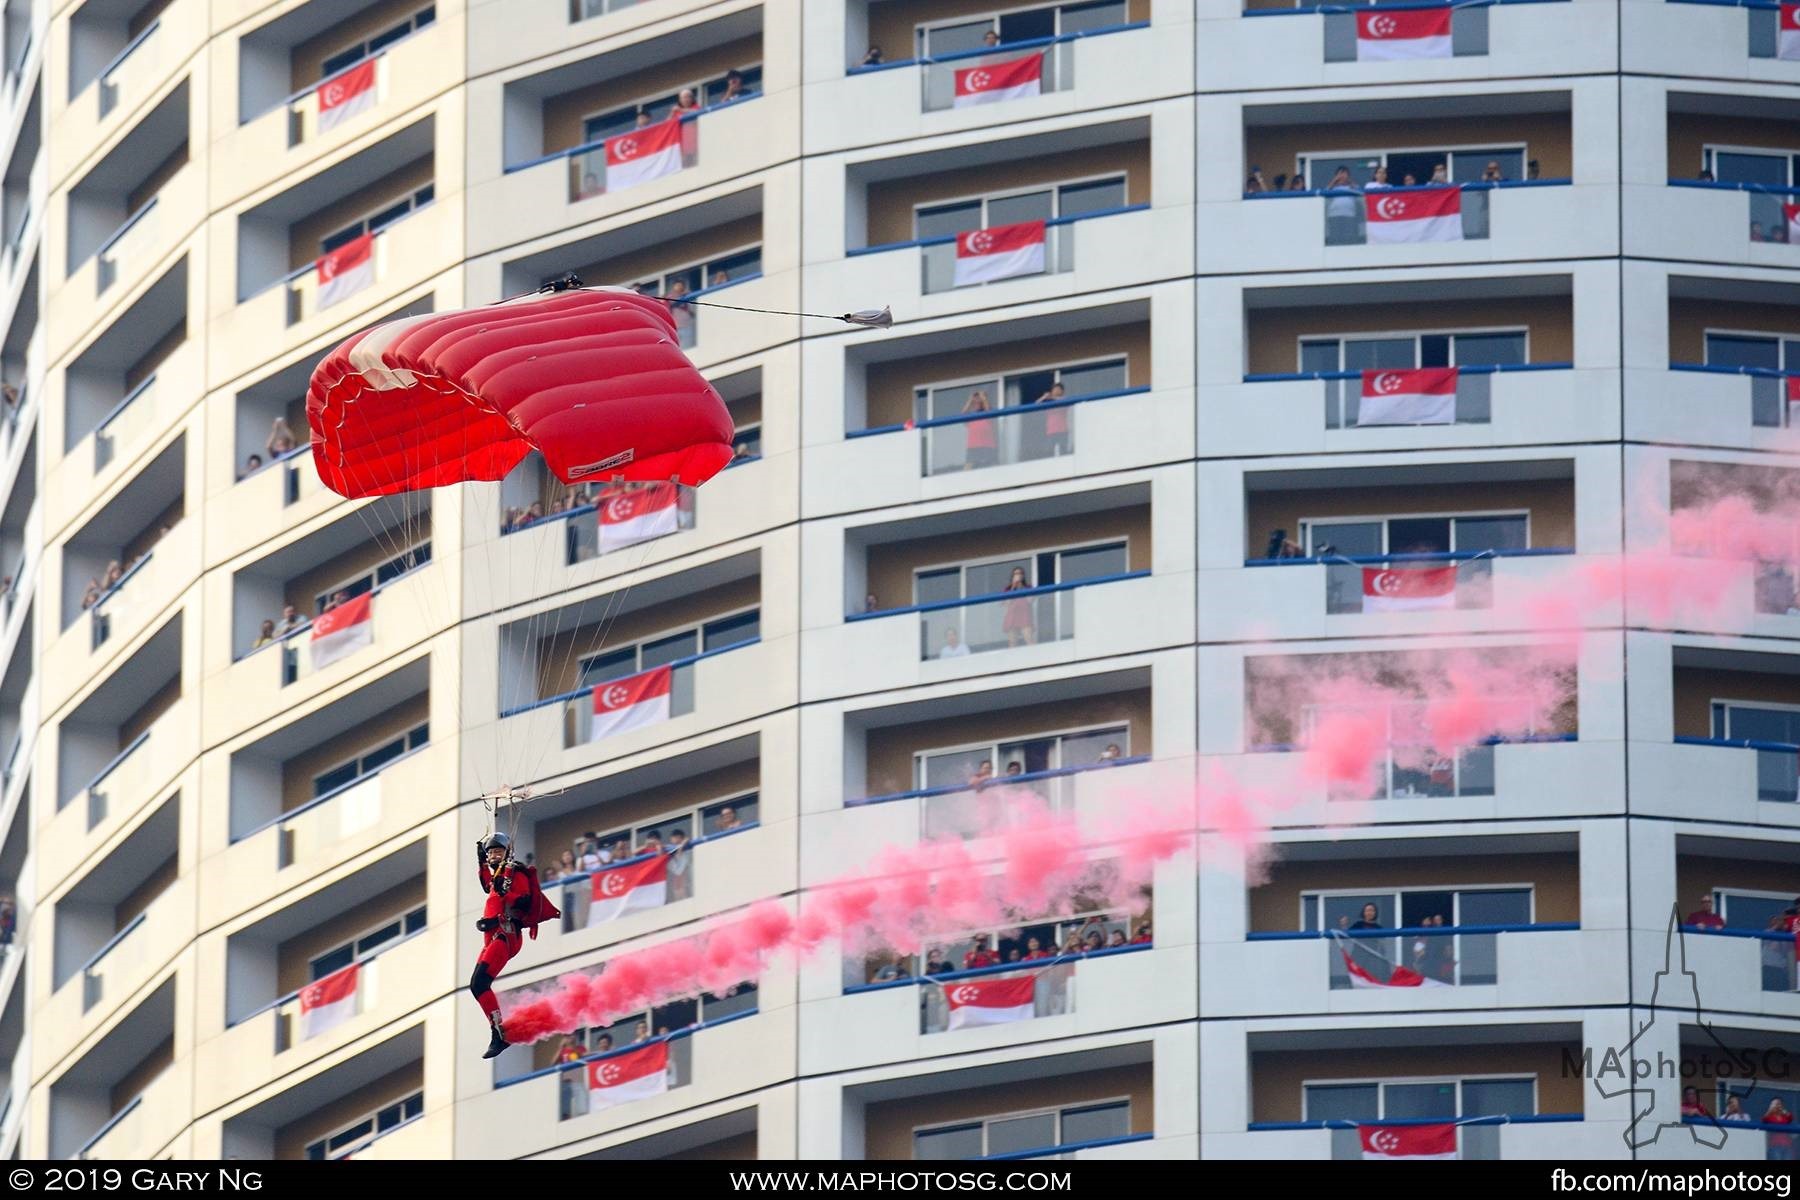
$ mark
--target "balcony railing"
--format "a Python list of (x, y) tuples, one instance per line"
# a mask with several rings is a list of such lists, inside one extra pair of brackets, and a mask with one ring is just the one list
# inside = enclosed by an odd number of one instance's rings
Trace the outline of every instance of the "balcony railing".
[[(608, 139), (602, 139), (505, 166), (504, 173), (510, 174), (566, 159), (567, 198), (571, 204), (606, 194), (608, 190), (606, 146)], [(699, 122), (702, 117), (761, 98), (762, 91), (749, 91), (731, 100), (714, 103), (693, 112), (680, 115), (683, 171), (699, 165)]]
[[(1151, 572), (1146, 569), (1029, 588), (869, 612), (845, 614), (846, 623), (879, 619), (913, 613), (920, 614), (920, 660), (925, 661), (1065, 640), (1075, 636), (1075, 589), (1149, 577)], [(958, 636), (958, 653), (945, 653), (947, 632), (954, 630)]]
[(28, 23), (18, 52), (13, 55), (7, 70), (7, 83), (9, 88), (16, 89), (23, 80), (25, 70), (34, 42), (34, 31)]
[[(234, 1020), (227, 1020), (227, 1028), (236, 1028), (267, 1014), (274, 1014), (274, 1054), (281, 1054), (307, 1038), (303, 1032), (296, 1037), (296, 1028), (299, 1023), (299, 1000), (306, 987), (301, 987)], [(429, 927), (422, 927), (383, 944), (346, 965), (366, 968), (386, 953), (409, 943), (427, 932)], [(357, 996), (360, 1016), (366, 993), (359, 977)]]
[[(1484, 56), (1490, 53), (1487, 9), (1499, 4), (1544, 3), (1552, 0), (1460, 0), (1454, 4), (1432, 3), (1384, 2), (1379, 6), (1384, 10), (1449, 10), (1451, 15), (1452, 53), (1454, 57)], [(1356, 13), (1368, 10), (1369, 5), (1301, 3), (1289, 8), (1244, 9), (1243, 17), (1263, 17), (1301, 15), (1322, 15), (1324, 19), (1323, 60), (1327, 62), (1349, 62), (1358, 60)]]
[[(1494, 559), (1566, 556), (1574, 553), (1573, 548), (1545, 547), (1541, 548), (1394, 554), (1362, 556), (1324, 555), (1307, 558), (1245, 560), (1245, 567), (1287, 567), (1325, 564), (1325, 611), (1334, 615), (1381, 611), (1384, 590), (1412, 602), (1421, 598), (1406, 592), (1407, 574), (1416, 571), (1431, 574), (1433, 583), (1437, 572), (1454, 571), (1454, 586), (1441, 598), (1450, 601), (1436, 607), (1467, 610), (1492, 608)], [(1384, 569), (1398, 564), (1400, 570)]]
[(916, 66), (921, 67), (922, 111), (938, 111), (955, 107), (958, 75), (975, 68), (1000, 65), (1025, 56), (1025, 52), (1036, 50), (1043, 52), (1039, 94), (1072, 89), (1075, 85), (1074, 70), (1074, 44), (1078, 41), (1116, 33), (1148, 28), (1150, 22), (1133, 22), (1112, 25), (1049, 37), (1042, 37), (941, 55), (849, 67), (847, 75), (860, 75)]
[(1152, 1141), (1155, 1136), (1154, 1132), (1143, 1132), (1107, 1138), (1100, 1138), (1048, 1147), (981, 1156), (968, 1161), (1011, 1161), (1035, 1159), (1069, 1159), (1079, 1157), (1080, 1152), (1114, 1146)]
[[(559, 513), (553, 513), (503, 528), (502, 536), (565, 521), (565, 560), (569, 567), (601, 556), (602, 550), (599, 542), (598, 503), (586, 503)], [(677, 486), (675, 529), (644, 539), (653, 540), (696, 527), (697, 489)], [(631, 546), (643, 545), (643, 541), (632, 541)]]
[[(1485, 986), (1499, 983), (1498, 935), (1517, 933), (1579, 931), (1579, 922), (1547, 922), (1535, 924), (1436, 926), (1411, 926), (1377, 930), (1342, 929), (1246, 933), (1246, 942), (1267, 942), (1324, 939), (1330, 990), (1343, 990), (1358, 987)], [(1412, 972), (1428, 983), (1393, 981), (1398, 971)], [(1447, 947), (1431, 939), (1453, 938)], [(1360, 975), (1353, 976), (1349, 963), (1354, 963)]]
[(379, 822), (382, 810), (381, 775), (395, 766), (431, 749), (431, 743), (427, 742), (386, 761), (376, 768), (231, 838), (233, 846), (270, 829), (277, 829), (277, 869), (285, 869), (304, 857), (302, 850), (326, 846), (372, 827)]
[(159, 31), (161, 18), (153, 21), (128, 42), (125, 46), (100, 72), (97, 80), (98, 90), (98, 115), (102, 120), (115, 108), (119, 101), (124, 80), (125, 69), (133, 56)]
[[(648, 861), (657, 854), (669, 856), (671, 852), (666, 849), (659, 852), (643, 853), (629, 859), (612, 862), (601, 872), (581, 872), (564, 875), (544, 885), (546, 891), (559, 888), (563, 891), (557, 905), (563, 912), (558, 931), (565, 934), (588, 928), (592, 901), (592, 880), (594, 876)], [(678, 875), (672, 871), (668, 877), (663, 904), (667, 905), (692, 896), (699, 877), (697, 848), (760, 827), (760, 822), (750, 821), (732, 829), (696, 837), (685, 844), (683, 851), (688, 857), (687, 869)]]
[(118, 581), (102, 592), (89, 609), (91, 632), (91, 650), (97, 650), (111, 637), (113, 617), (125, 615), (123, 603), (115, 599), (140, 575), (152, 560), (154, 552), (147, 552), (127, 569)]
[[(1342, 429), (1359, 427), (1362, 371), (1332, 371), (1327, 372), (1261, 373), (1243, 375), (1243, 383), (1279, 383), (1314, 380), (1322, 381), (1324, 386), (1324, 428)], [(1493, 374), (1501, 373), (1572, 370), (1574, 365), (1568, 361), (1509, 365), (1471, 365), (1458, 367), (1454, 424), (1488, 424), (1492, 419), (1491, 396)], [(1562, 2), (1558, 0), (1531, 0), (1535, 2)], [(1362, 427), (1393, 428), (1386, 425)]]
[(909, 800), (920, 800), (920, 836), (924, 841), (948, 837), (970, 838), (989, 835), (995, 819), (1006, 814), (987, 811), (996, 806), (983, 804), (984, 793), (1000, 793), (1013, 788), (1029, 790), (1058, 812), (1072, 811), (1078, 792), (1078, 777), (1094, 771), (1102, 771), (1151, 762), (1150, 755), (1120, 757), (1089, 764), (998, 777), (976, 788), (967, 785), (918, 789), (912, 791), (845, 799), (844, 807), (853, 808)]
[[(679, 346), (684, 349), (692, 349), (698, 342), (698, 309), (678, 299), (670, 301), (671, 314), (675, 322)], [(711, 297), (722, 290), (761, 279), (763, 273), (759, 270), (711, 286), (698, 289), (685, 296), (685, 301), (693, 301)]]
[[(921, 251), (922, 274), (921, 287), (926, 294), (955, 290), (956, 234), (935, 237), (846, 249), (845, 258), (917, 248)], [(1135, 204), (1096, 210), (1069, 216), (1051, 218), (1046, 221), (1045, 265), (1043, 275), (1073, 271), (1075, 256), (1075, 227), (1082, 222), (1149, 210), (1149, 204)]]
[[(1727, 1135), (1741, 1133), (1766, 1133), (1764, 1159), (1771, 1161), (1793, 1161), (1800, 1156), (1800, 1130), (1794, 1124), (1767, 1122), (1752, 1118), (1740, 1121), (1725, 1117), (1684, 1115), (1681, 1119), (1683, 1125), (1715, 1129)], [(1717, 2), (1717, 0), (1682, 0), (1682, 2)]]
[(299, 476), (300, 472), (295, 460), (311, 452), (311, 444), (303, 442), (291, 451), (268, 460), (261, 466), (238, 477), (237, 482), (241, 483), (272, 470), (281, 469), (285, 475), (283, 487), (283, 506), (289, 506), (296, 502), (300, 497)]
[(1676, 744), (1713, 746), (1753, 750), (1757, 756), (1757, 797), (1760, 802), (1793, 803), (1800, 799), (1800, 744), (1769, 742), (1747, 739), (1724, 739), (1678, 735), (1674, 739)]
[[(590, 741), (594, 691), (601, 684), (589, 686), (504, 710), (499, 715), (503, 719), (554, 705), (564, 708), (564, 749)], [(670, 719), (693, 712), (695, 705), (695, 667), (700, 661), (760, 644), (760, 638), (752, 638), (745, 641), (672, 660), (656, 666), (672, 668), (669, 711)]]
[(1681, 930), (1683, 935), (1735, 938), (1759, 942), (1761, 991), (1791, 993), (1800, 990), (1800, 979), (1797, 975), (1797, 935), (1789, 932), (1735, 928), (1710, 928), (1702, 926), (1684, 925)]
[[(1495, 746), (1571, 742), (1579, 740), (1576, 733), (1548, 733), (1486, 738), (1474, 746), (1461, 749), (1452, 757), (1425, 743), (1388, 742), (1386, 755), (1375, 764), (1367, 788), (1334, 785), (1327, 795), (1330, 800), (1447, 798), (1495, 795)], [(1301, 746), (1282, 744), (1253, 744), (1248, 753), (1284, 753), (1302, 750)]]
[(1789, 226), (1783, 205), (1800, 202), (1800, 188), (1742, 182), (1722, 182), (1709, 180), (1669, 179), (1668, 186), (1739, 192), (1745, 196), (1744, 227), (1747, 239), (1754, 243), (1789, 243)]
[[(1397, 185), (1384, 189), (1324, 188), (1295, 191), (1245, 193), (1246, 201), (1269, 201), (1307, 197), (1323, 197), (1323, 239), (1326, 246), (1368, 245), (1368, 198), (1440, 193), (1453, 188), (1460, 191), (1460, 240), (1484, 240), (1490, 237), (1490, 192), (1505, 189), (1571, 186), (1571, 179), (1475, 182), (1456, 184), (1405, 186)], [(1383, 9), (1413, 7), (1405, 4), (1382, 4)]]
[(1287, 1122), (1249, 1122), (1247, 1132), (1281, 1132), (1311, 1130), (1332, 1130), (1330, 1157), (1335, 1160), (1362, 1159), (1363, 1153), (1358, 1129), (1367, 1126), (1402, 1127), (1453, 1124), (1459, 1128), (1459, 1157), (1468, 1160), (1497, 1160), (1502, 1158), (1499, 1133), (1501, 1126), (1530, 1124), (1581, 1123), (1585, 1117), (1579, 1113), (1523, 1113), (1462, 1117), (1371, 1117), (1362, 1121), (1336, 1119)]
[(138, 735), (89, 781), (78, 795), (85, 795), (87, 800), (87, 829), (92, 830), (105, 820), (111, 808), (111, 797), (128, 789), (134, 783), (143, 783), (147, 759), (139, 753), (148, 741), (153, 730), (147, 729)]
[(83, 1013), (87, 1012), (103, 1000), (105, 993), (105, 972), (101, 969), (103, 961), (114, 971), (130, 969), (142, 963), (142, 942), (132, 943), (138, 952), (135, 956), (120, 956), (107, 961), (121, 945), (129, 942), (146, 921), (147, 913), (140, 913), (89, 958), (82, 968), (83, 992)]
[(1671, 371), (1679, 371), (1742, 376), (1748, 380), (1752, 426), (1760, 428), (1800, 428), (1800, 373), (1748, 366), (1724, 366), (1696, 363), (1670, 363)]
[[(240, 304), (278, 287), (284, 289), (286, 297), (285, 314), (286, 325), (291, 326), (319, 312), (317, 288), (301, 286), (316, 271), (322, 255), (297, 267), (275, 280), (259, 287), (241, 299)], [(372, 277), (369, 284), (358, 290), (366, 290), (380, 281), (383, 253), (382, 239), (403, 223), (433, 208), (435, 201), (429, 201), (413, 208), (403, 215), (373, 232), (375, 240), (371, 248)]]
[(919, 987), (920, 1033), (929, 1034), (948, 1032), (951, 1009), (945, 993), (962, 981), (1031, 976), (1034, 982), (1032, 1019), (1075, 1012), (1075, 976), (1078, 963), (1151, 950), (1155, 947), (1147, 943), (1098, 949), (1077, 954), (1061, 954), (1028, 962), (1018, 962), (843, 987), (844, 996), (903, 987)]
[(156, 209), (158, 197), (152, 196), (120, 225), (100, 246), (96, 252), (96, 295), (104, 294), (119, 277), (121, 264), (127, 254), (121, 251), (121, 247), (135, 230), (145, 237), (153, 230), (145, 221)]
[[(929, 476), (1074, 454), (1077, 445), (1075, 406), (1124, 396), (1148, 394), (1150, 387), (1133, 387), (1006, 407), (991, 411), (959, 414), (847, 432), (846, 437), (852, 439), (913, 429), (921, 429), (922, 475)], [(976, 453), (983, 441), (993, 454)]]
[(120, 442), (138, 436), (151, 425), (154, 417), (153, 406), (144, 400), (155, 387), (156, 375), (152, 374), (128, 391), (121, 401), (100, 420), (94, 431), (94, 471), (97, 475), (114, 460)]
[[(291, 630), (279, 634), (269, 642), (251, 648), (234, 658), (234, 664), (276, 648), (281, 651), (275, 657), (280, 675), (280, 686), (286, 687), (314, 673), (310, 655), (303, 652), (297, 639), (311, 631), (314, 618), (306, 616), (304, 623)], [(416, 564), (377, 585), (367, 594), (373, 597), (428, 568), (433, 564), (429, 560)]]
[(102, 1125), (75, 1153), (74, 1158), (80, 1160), (105, 1157), (94, 1152), (109, 1135), (126, 1124), (128, 1120), (140, 1112), (144, 1096), (142, 1092)]

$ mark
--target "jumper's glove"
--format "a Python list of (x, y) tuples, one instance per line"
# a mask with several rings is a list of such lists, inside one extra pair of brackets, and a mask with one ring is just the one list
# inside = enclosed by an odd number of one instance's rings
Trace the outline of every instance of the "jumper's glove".
[(476, 843), (477, 859), (478, 867), (485, 865), (485, 852), (484, 848), (485, 838), (478, 838)]
[(493, 890), (500, 895), (504, 895), (508, 892), (512, 879), (512, 873), (504, 863), (502, 869), (493, 873)]
[(478, 931), (485, 933), (491, 932), (499, 926), (499, 918), (485, 917), (478, 920), (476, 924)]

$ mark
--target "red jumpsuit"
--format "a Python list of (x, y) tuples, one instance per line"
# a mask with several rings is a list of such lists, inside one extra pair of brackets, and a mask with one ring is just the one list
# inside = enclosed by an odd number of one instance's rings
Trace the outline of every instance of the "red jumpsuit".
[(560, 912), (543, 897), (533, 868), (510, 862), (502, 866), (497, 877), (483, 861), (479, 867), (479, 881), (487, 894), (481, 924), (484, 934), (484, 944), (470, 982), (470, 990), (490, 1022), (500, 1007), (492, 989), (492, 982), (522, 947), (522, 930), (529, 928), (535, 938), (537, 923), (560, 916)]

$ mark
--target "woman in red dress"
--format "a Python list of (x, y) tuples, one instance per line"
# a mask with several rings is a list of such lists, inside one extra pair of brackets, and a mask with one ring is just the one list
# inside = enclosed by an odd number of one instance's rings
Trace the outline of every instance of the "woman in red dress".
[[(1034, 644), (1036, 631), (1031, 609), (1032, 601), (1023, 597), (1004, 602), (1002, 629), (1007, 636), (1009, 648)], [(1009, 582), (1002, 591), (1009, 592), (1027, 590), (1030, 586), (1023, 567), (1014, 567)]]

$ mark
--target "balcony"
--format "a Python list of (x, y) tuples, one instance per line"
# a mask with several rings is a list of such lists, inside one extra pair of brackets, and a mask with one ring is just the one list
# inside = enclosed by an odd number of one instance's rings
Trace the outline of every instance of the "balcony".
[(1647, 377), (1646, 382), (1667, 396), (1666, 402), (1644, 405), (1632, 418), (1643, 434), (1660, 441), (1759, 450), (1785, 450), (1800, 445), (1800, 374), (1759, 367), (1672, 361), (1664, 378)]
[[(1150, 943), (1048, 957), (1024, 967), (1012, 964), (939, 973), (924, 979), (904, 979), (844, 987), (845, 997), (894, 992), (917, 1007), (917, 1033), (921, 1038), (971, 1028), (992, 1027), (976, 1020), (965, 1024), (951, 1002), (960, 985), (973, 982), (975, 992), (985, 985), (1030, 979), (1032, 1014), (1005, 1021), (1031, 1031), (1035, 1041), (1055, 1036), (1056, 1031), (1037, 1023), (1050, 1018), (1081, 1015), (1077, 1004), (1081, 994), (1086, 992), (1088, 1005), (1103, 1004), (1118, 998), (1121, 975), (1138, 976), (1142, 986), (1148, 980)], [(1120, 967), (1115, 960), (1145, 954), (1141, 963), (1134, 959), (1135, 970)]]
[[(847, 257), (861, 261), (867, 256), (884, 256), (845, 268), (869, 279), (870, 294), (909, 294), (915, 291), (922, 296), (955, 291), (963, 296), (980, 295), (986, 303), (996, 303), (985, 282), (971, 286), (957, 282), (958, 236), (948, 235), (848, 250)], [(1142, 231), (1144, 221), (1103, 225), (1090, 223), (1131, 214), (1150, 214), (1149, 204), (1116, 207), (1045, 221), (1041, 269), (1022, 274), (1021, 279), (1072, 273), (1076, 268), (1076, 247), (1079, 240), (1089, 247), (1083, 260), (1092, 264), (1088, 274), (1103, 273), (1111, 264), (1106, 257), (1112, 242), (1108, 235), (1125, 236), (1127, 228)], [(1083, 289), (1066, 285), (1051, 290), (1055, 295)], [(916, 272), (911, 280), (897, 272)]]
[(182, 1123), (179, 1117), (194, 1076), (190, 1065), (176, 1064), (168, 1068), (110, 1119), (87, 1141), (81, 1145), (72, 1157), (97, 1162), (141, 1161), (156, 1158), (178, 1132)]
[(519, 0), (506, 12), (491, 11), (478, 4), (469, 12), (471, 57), (468, 68), (472, 77), (529, 60), (546, 57), (580, 44), (609, 45), (638, 33), (646, 27), (693, 16), (707, 6), (699, 0)]
[(47, 1125), (33, 1133), (33, 1144), (48, 1151), (49, 1158), (155, 1157), (190, 1121), (188, 1100), (194, 1081), (191, 1059), (174, 1057), (177, 982), (172, 976), (125, 1012), (102, 1033), (88, 1041), (80, 1056), (55, 1064), (58, 1073), (47, 1077), (31, 1113), (34, 1124), (47, 1118)]
[(1751, 183), (1669, 179), (1665, 188), (1639, 187), (1631, 189), (1624, 209), (1627, 252), (1666, 252), (1676, 230), (1685, 259), (1715, 263), (1790, 268), (1800, 265), (1800, 242), (1790, 242), (1791, 224), (1783, 208), (1800, 203), (1800, 188)]
[(1620, 47), (1623, 65), (1629, 71), (1649, 74), (1778, 83), (1791, 82), (1792, 72), (1777, 56), (1778, 5), (1770, 0), (1670, 0), (1647, 7), (1636, 20), (1620, 22)]
[[(1459, 1159), (1477, 1160), (1593, 1158), (1595, 1145), (1606, 1144), (1596, 1129), (1587, 1126), (1581, 1113), (1514, 1113), (1494, 1116), (1456, 1118)], [(1285, 1160), (1361, 1160), (1364, 1156), (1357, 1121), (1253, 1122), (1244, 1136), (1213, 1136), (1208, 1143), (1223, 1158), (1277, 1158)], [(1368, 1123), (1391, 1127), (1443, 1124), (1445, 1118), (1385, 1118)], [(1623, 1140), (1618, 1139), (1622, 1158), (1628, 1147)]]
[(1796, 990), (1795, 936), (1791, 933), (1737, 928), (1712, 929), (1684, 925), (1680, 943), (1686, 966), (1708, 990), (1708, 1008), (1792, 1019), (1800, 1015), (1800, 991)]
[[(656, 669), (668, 668), (668, 721), (654, 724), (659, 736), (649, 740), (635, 736), (637, 729), (611, 734), (601, 729), (602, 740), (621, 738), (630, 746), (669, 739), (672, 731), (660, 729), (660, 725), (694, 715), (700, 698), (709, 700), (708, 726), (721, 722), (719, 710), (733, 707), (731, 699), (756, 697), (763, 690), (750, 687), (746, 674), (767, 663), (768, 655), (759, 638), (722, 648), (676, 658)], [(616, 689), (618, 685), (586, 687), (501, 712), (501, 720), (513, 720), (522, 738), (547, 733), (566, 750), (582, 747), (594, 741), (597, 694)], [(684, 722), (674, 736), (692, 732), (693, 722)], [(721, 657), (736, 651), (751, 651), (729, 661)]]
[[(204, 0), (172, 0), (154, 19), (133, 34), (124, 5), (88, 5), (76, 10), (69, 23), (69, 98), (65, 110), (58, 96), (53, 101), (51, 116), (60, 133), (51, 146), (53, 159), (58, 147), (89, 148), (111, 136), (201, 50), (209, 33), (209, 7)], [(74, 164), (56, 161), (51, 164), (59, 178)]]
[(11, 204), (4, 205), (9, 221), (3, 231), (4, 239), (0, 246), (0, 270), (7, 282), (9, 292), (17, 292), (26, 277), (25, 268), (36, 259), (43, 228), (43, 216), (49, 205), (48, 168), (44, 155), (38, 154), (33, 157), (29, 173), (19, 190), (23, 193), (16, 207)]
[[(558, 941), (582, 930), (607, 928), (606, 942), (630, 936), (638, 922), (628, 922), (632, 913), (658, 912), (657, 924), (666, 924), (675, 917), (658, 911), (691, 899), (698, 902), (688, 908), (708, 913), (722, 911), (729, 905), (722, 898), (740, 893), (725, 865), (728, 857), (740, 862), (755, 861), (772, 852), (769, 835), (763, 834), (760, 822), (747, 821), (732, 829), (702, 834), (686, 842), (687, 865), (678, 880), (671, 879), (656, 904), (633, 903), (616, 915), (594, 907), (596, 901), (610, 898), (608, 879), (616, 874), (630, 878), (655, 859), (671, 853), (666, 846), (662, 852), (640, 853), (629, 859), (611, 862), (604, 871), (563, 874), (544, 889), (563, 914), (559, 924), (540, 927), (540, 935), (552, 934), (541, 958), (559, 957), (571, 952), (571, 947)], [(741, 842), (729, 840), (747, 834)]]
[(449, 1104), (425, 1113), (424, 1097), (435, 1093), (425, 1051), (426, 1037), (449, 1036), (451, 1031), (437, 1027), (442, 1012), (414, 1009), (401, 1028), (391, 1027), (321, 1069), (271, 1083), (267, 1076), (260, 1077), (253, 1103), (234, 1105), (220, 1125), (219, 1140), (222, 1159), (294, 1160), (354, 1157), (370, 1144), (410, 1143), (415, 1124), (440, 1129)]
[[(880, 825), (880, 832), (871, 838), (865, 829), (855, 840), (863, 847), (950, 838), (973, 839), (997, 833), (1004, 821), (1006, 801), (1024, 792), (1042, 802), (1051, 811), (1084, 821), (1105, 816), (1109, 800), (1124, 791), (1154, 792), (1157, 779), (1177, 786), (1181, 767), (1172, 762), (1150, 769), (1150, 755), (1122, 755), (1099, 762), (1025, 772), (997, 779), (994, 792), (984, 787), (942, 786), (844, 800), (845, 811), (859, 811), (882, 805), (873, 822), (857, 816), (842, 822), (846, 834), (856, 831), (851, 822)], [(857, 857), (848, 844), (839, 844), (825, 856), (837, 862)], [(830, 817), (815, 818), (815, 831), (824, 833)], [(1191, 772), (1192, 760), (1184, 760), (1185, 768)]]
[(200, 541), (198, 522), (183, 521), (137, 559), (116, 583), (104, 589), (82, 620), (51, 644), (47, 657), (50, 671), (68, 671), (64, 678), (77, 679), (100, 668), (110, 654), (101, 656), (102, 648), (111, 645), (115, 651), (157, 620), (199, 575)]

